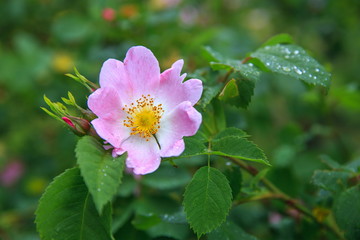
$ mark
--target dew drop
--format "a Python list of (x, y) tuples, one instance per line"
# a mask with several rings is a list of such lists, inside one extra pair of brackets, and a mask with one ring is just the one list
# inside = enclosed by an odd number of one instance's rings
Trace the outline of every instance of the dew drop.
[(266, 46), (265, 49), (268, 50), (271, 48), (268, 46)]
[(297, 68), (294, 69), (297, 74), (301, 75), (303, 72)]
[(99, 192), (102, 190), (99, 188), (96, 190)]
[(310, 79), (312, 76), (312, 74), (309, 74)]
[(315, 75), (314, 77), (315, 81), (317, 78)]
[(299, 52), (300, 51), (296, 50), (294, 52), (295, 55), (299, 54)]
[(104, 174), (105, 178), (107, 175), (105, 172)]
[(270, 66), (270, 63), (268, 62), (266, 62), (266, 66)]
[(291, 57), (289, 55), (285, 55), (285, 59), (289, 59)]
[(287, 72), (291, 71), (290, 70), (290, 68), (288, 67), (282, 67), (283, 70)]
[(317, 67), (315, 70), (315, 72), (319, 72), (320, 71)]

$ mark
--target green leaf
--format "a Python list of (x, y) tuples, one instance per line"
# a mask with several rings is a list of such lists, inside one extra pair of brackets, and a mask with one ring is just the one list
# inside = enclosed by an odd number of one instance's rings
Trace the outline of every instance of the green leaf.
[(343, 171), (338, 171), (320, 170), (316, 170), (313, 175), (312, 178), (312, 183), (318, 187), (335, 193), (339, 192), (347, 188), (347, 182), (351, 175), (351, 173)]
[(227, 167), (224, 173), (228, 180), (229, 181), (232, 192), (233, 199), (237, 198), (236, 197), (239, 193), (241, 189), (242, 181), (242, 175), (239, 167), (237, 166), (230, 166), (232, 167)]
[(145, 230), (151, 227), (160, 223), (161, 222), (161, 218), (159, 216), (151, 214), (151, 215), (146, 216), (140, 215), (136, 215), (135, 217), (132, 221), (133, 226), (137, 229), (141, 230)]
[(219, 95), (219, 99), (223, 101), (226, 101), (235, 97), (239, 96), (239, 93), (237, 85), (235, 79), (231, 79), (224, 87), (220, 94)]
[(273, 45), (280, 44), (290, 44), (294, 43), (294, 41), (292, 37), (290, 35), (286, 34), (279, 34), (277, 35), (276, 35), (271, 38), (262, 45), (262, 47)]
[(261, 72), (259, 68), (252, 63), (247, 63), (243, 64), (241, 61), (235, 60), (227, 60), (222, 63), (216, 63), (212, 64), (213, 69), (214, 68), (230, 70), (234, 71), (233, 75), (235, 82), (233, 80), (229, 81), (228, 86), (226, 86), (220, 94), (219, 97), (220, 100), (224, 100), (237, 107), (247, 108), (249, 104), (254, 93), (255, 83), (260, 77)]
[(219, 239), (226, 240), (257, 240), (257, 238), (251, 235), (247, 234), (244, 230), (234, 223), (230, 221), (226, 221), (226, 222), (209, 234), (208, 235), (208, 240), (221, 240)]
[(224, 63), (226, 64), (232, 68), (238, 76), (237, 78), (243, 79), (255, 82), (260, 78), (261, 73), (260, 69), (250, 62), (244, 63), (241, 62), (243, 61), (235, 60), (228, 60)]
[(183, 153), (178, 157), (174, 157), (174, 159), (178, 158), (194, 156), (202, 155), (206, 153), (207, 153), (207, 149), (203, 142), (193, 137), (188, 137), (190, 138), (184, 138), (185, 145), (185, 149)]
[(229, 127), (217, 134), (214, 139), (219, 139), (230, 136), (243, 137), (248, 137), (249, 135), (245, 132), (242, 130), (238, 128), (233, 127)]
[(316, 60), (309, 56), (305, 50), (298, 46), (294, 45), (282, 45), (278, 44), (276, 45), (266, 46), (257, 50), (257, 51), (251, 54), (251, 56), (260, 59), (270, 71), (290, 76), (296, 79), (300, 79), (309, 84), (316, 85), (320, 85), (328, 88), (330, 84), (330, 79), (331, 75), (325, 70), (323, 66), (319, 64)]
[(223, 59), (222, 55), (214, 50), (210, 47), (209, 46), (205, 46), (204, 48), (203, 46), (202, 53), (204, 57), (205, 57), (207, 61), (212, 62), (217, 62), (222, 60)]
[(211, 101), (214, 98), (219, 94), (223, 86), (223, 84), (217, 83), (212, 83), (211, 85), (207, 85), (209, 84), (203, 86), (203, 93), (201, 98), (198, 104), (203, 109), (207, 108), (206, 107)]
[(209, 47), (205, 47), (204, 50), (206, 53), (207, 58), (210, 62), (210, 66), (211, 66), (213, 70), (221, 70), (234, 71), (238, 72), (243, 79), (254, 81), (258, 80), (260, 76), (260, 70), (254, 65), (258, 65), (261, 63), (257, 64), (257, 59), (251, 59), (251, 58), (245, 63), (239, 60), (228, 59), (224, 57), (219, 53), (215, 51)]
[(255, 84), (254, 82), (249, 80), (244, 79), (242, 80), (237, 80), (239, 92), (239, 96), (231, 101), (230, 103), (236, 106), (237, 107), (241, 107), (246, 109), (251, 101), (251, 97), (253, 96), (254, 92)]
[(214, 154), (224, 156), (232, 157), (241, 159), (251, 161), (262, 163), (268, 165), (270, 165), (266, 157), (261, 149), (257, 147), (254, 143), (244, 138), (236, 136), (226, 136), (228, 137), (223, 137), (219, 139), (214, 139), (212, 142), (212, 150), (211, 154)]
[(78, 168), (74, 168), (66, 171), (62, 174), (55, 178), (53, 182), (49, 185), (40, 200), (39, 205), (36, 211), (36, 221), (37, 229), (40, 234), (41, 239), (46, 240), (111, 240), (112, 238), (110, 233), (111, 209), (109, 205), (105, 207), (102, 215), (100, 216), (97, 211), (89, 192), (81, 176)]
[(184, 195), (184, 199), (183, 203), (188, 221), (191, 227), (199, 238), (203, 234), (211, 231), (217, 227), (226, 219), (232, 203), (232, 195), (228, 180), (226, 178), (219, 170), (211, 167), (202, 167), (196, 172), (188, 186), (186, 188)]
[(215, 70), (219, 70), (223, 69), (227, 70), (231, 70), (235, 71), (241, 79), (249, 80), (255, 82), (260, 78), (261, 73), (260, 69), (250, 62), (248, 63), (242, 63), (242, 61), (238, 60), (224, 60), (223, 62), (211, 63), (211, 67)]
[(345, 237), (350, 240), (355, 240), (360, 239), (360, 200), (359, 202), (360, 196), (360, 185), (348, 189), (341, 194), (335, 203), (334, 208), (334, 213), (336, 221), (341, 229), (345, 231)]
[(76, 148), (77, 161), (81, 170), (81, 174), (84, 178), (85, 182), (89, 189), (99, 213), (101, 213), (103, 206), (110, 201), (117, 192), (123, 175), (124, 161), (126, 158), (126, 154), (116, 158), (113, 158), (110, 153), (106, 152), (101, 144), (94, 138), (89, 136), (85, 136), (78, 141)]
[(176, 168), (171, 166), (161, 166), (158, 170), (153, 173), (149, 174), (146, 175), (142, 177), (141, 182), (145, 185), (155, 188), (163, 190), (172, 189), (183, 186), (189, 182), (191, 178), (190, 174), (184, 169), (180, 168)]

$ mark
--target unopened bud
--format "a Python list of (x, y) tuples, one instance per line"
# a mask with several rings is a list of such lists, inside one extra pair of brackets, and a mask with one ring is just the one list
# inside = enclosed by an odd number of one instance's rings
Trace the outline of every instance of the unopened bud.
[(75, 126), (73, 122), (67, 117), (62, 117), (62, 120), (67, 124), (74, 129), (75, 129)]
[(81, 132), (85, 132), (85, 133), (89, 131), (90, 127), (91, 127), (89, 121), (85, 119), (76, 117), (71, 117), (72, 119), (75, 123), (77, 128), (79, 128), (83, 131)]

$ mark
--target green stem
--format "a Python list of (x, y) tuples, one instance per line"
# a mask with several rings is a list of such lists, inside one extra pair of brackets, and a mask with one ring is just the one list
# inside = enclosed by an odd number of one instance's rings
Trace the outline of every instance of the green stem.
[[(309, 209), (308, 209), (296, 199), (292, 198), (283, 192), (278, 188), (270, 181), (265, 177), (260, 180), (264, 185), (271, 193), (263, 195), (258, 198), (251, 198), (244, 201), (255, 200), (259, 200), (268, 198), (274, 199), (278, 199), (284, 202), (289, 206), (297, 210), (303, 214), (308, 217), (321, 226), (330, 231), (341, 240), (345, 240), (344, 236), (339, 231), (336, 227), (330, 225), (324, 222), (320, 222), (312, 213)], [(242, 168), (253, 176), (255, 176), (259, 173), (257, 169), (243, 162), (242, 160), (230, 157), (225, 157), (227, 158)], [(241, 204), (241, 200), (236, 203)]]

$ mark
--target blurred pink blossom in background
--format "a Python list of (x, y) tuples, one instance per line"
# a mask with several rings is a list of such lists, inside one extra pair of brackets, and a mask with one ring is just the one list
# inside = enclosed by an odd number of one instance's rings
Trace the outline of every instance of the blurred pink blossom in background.
[(22, 175), (24, 171), (24, 166), (22, 162), (18, 160), (10, 162), (9, 162), (0, 173), (0, 184), (3, 186), (8, 187), (12, 186), (19, 180)]

